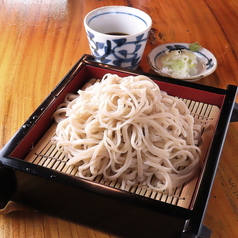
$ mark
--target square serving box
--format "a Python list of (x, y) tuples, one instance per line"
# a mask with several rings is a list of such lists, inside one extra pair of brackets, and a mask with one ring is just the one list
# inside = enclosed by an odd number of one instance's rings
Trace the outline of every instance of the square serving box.
[[(118, 237), (164, 237), (209, 237), (211, 232), (208, 228), (204, 227), (202, 223), (226, 134), (234, 109), (237, 87), (229, 84), (226, 89), (221, 89), (197, 84), (173, 79), (163, 78), (159, 76), (115, 67), (94, 62), (92, 56), (84, 55), (22, 126), (19, 130), (0, 152), (0, 209), (5, 207), (9, 201), (14, 201), (28, 206), (36, 210), (58, 217), (76, 222), (93, 228), (101, 230)], [(203, 153), (202, 160), (202, 167), (197, 177), (187, 184), (175, 189), (172, 196), (135, 186), (128, 190), (121, 189), (119, 181), (108, 183), (99, 177), (92, 181), (77, 177), (77, 168), (66, 166), (65, 157), (49, 142), (54, 132), (55, 124), (52, 118), (53, 113), (68, 93), (75, 93), (92, 78), (100, 79), (107, 73), (117, 74), (121, 76), (144, 74), (154, 80), (162, 90), (173, 96), (184, 99), (196, 119), (201, 118), (209, 123), (209, 130), (203, 132), (201, 149)]]

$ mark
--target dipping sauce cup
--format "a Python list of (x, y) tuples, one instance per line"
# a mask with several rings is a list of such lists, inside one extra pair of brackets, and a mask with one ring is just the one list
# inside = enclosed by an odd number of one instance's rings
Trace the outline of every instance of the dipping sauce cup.
[(125, 68), (130, 69), (136, 69), (140, 62), (145, 48), (152, 24), (152, 19), (147, 13), (135, 8), (124, 6), (107, 6), (105, 7), (97, 8), (86, 15), (84, 19), (84, 25), (89, 43), (90, 50), (96, 61), (103, 63)]

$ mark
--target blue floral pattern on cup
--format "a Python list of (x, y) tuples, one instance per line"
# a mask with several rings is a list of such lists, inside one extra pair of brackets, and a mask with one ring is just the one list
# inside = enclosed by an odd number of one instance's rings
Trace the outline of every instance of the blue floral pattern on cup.
[(125, 67), (123, 68), (133, 69), (137, 67), (138, 66), (141, 59), (139, 52), (145, 46), (148, 36), (149, 35), (142, 34), (135, 37), (135, 40), (131, 41), (128, 41), (127, 37), (118, 39), (108, 40), (104, 43), (105, 42), (100, 42), (96, 40), (94, 34), (88, 31), (87, 30), (87, 35), (89, 40), (91, 51), (96, 60), (106, 64), (112, 64), (119, 67)]

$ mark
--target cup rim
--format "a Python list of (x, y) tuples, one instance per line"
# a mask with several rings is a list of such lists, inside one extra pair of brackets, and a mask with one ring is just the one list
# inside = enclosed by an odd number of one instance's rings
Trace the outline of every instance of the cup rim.
[[(91, 32), (95, 32), (96, 33), (105, 36), (103, 35), (107, 35), (106, 34), (95, 30), (90, 27), (87, 22), (88, 17), (95, 12), (99, 10), (108, 9), (119, 8), (123, 9), (121, 8), (133, 9), (144, 14), (148, 19), (148, 21), (146, 21), (147, 25), (147, 27), (143, 30), (139, 32), (133, 34), (125, 35), (122, 37), (127, 38), (132, 37), (136, 35), (142, 34), (142, 32), (145, 32), (150, 30), (152, 26), (152, 20), (150, 16), (150, 15), (143, 11), (137, 8), (127, 6), (119, 5), (111, 5), (109, 6), (105, 6), (94, 9), (92, 11), (88, 12), (84, 18), (84, 25), (86, 30), (89, 29), (90, 29)], [(107, 36), (113, 39), (114, 38), (118, 38), (118, 35), (109, 35)]]

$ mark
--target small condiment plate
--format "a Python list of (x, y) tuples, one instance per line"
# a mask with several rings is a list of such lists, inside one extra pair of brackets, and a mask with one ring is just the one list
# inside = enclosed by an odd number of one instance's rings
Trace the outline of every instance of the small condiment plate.
[[(153, 70), (160, 75), (166, 77), (175, 78), (187, 81), (196, 81), (211, 74), (216, 70), (217, 66), (217, 61), (214, 55), (208, 50), (202, 47), (197, 51), (191, 51), (189, 48), (190, 43), (170, 43), (162, 45), (161, 45), (155, 48), (149, 53), (148, 58), (148, 62), (152, 70)], [(181, 50), (185, 49), (192, 52), (196, 55), (198, 63), (197, 65), (197, 69), (198, 73), (195, 75), (187, 77), (176, 77), (166, 73), (162, 72), (162, 66), (161, 57), (164, 56), (166, 51)]]

